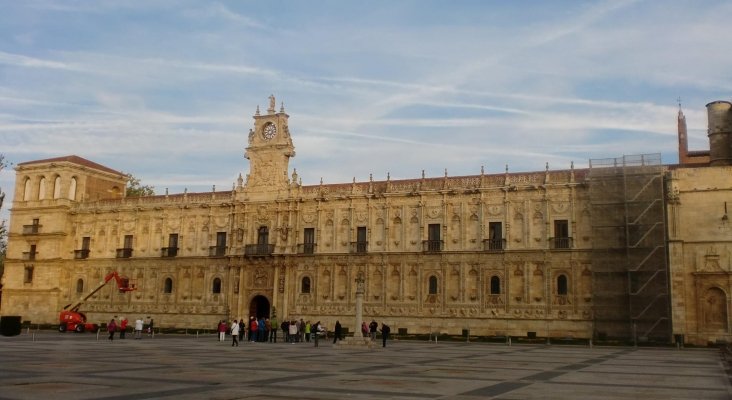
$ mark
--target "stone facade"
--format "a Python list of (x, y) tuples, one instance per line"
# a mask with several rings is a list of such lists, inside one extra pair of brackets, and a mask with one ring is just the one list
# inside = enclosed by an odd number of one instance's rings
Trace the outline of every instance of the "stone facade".
[(732, 290), (732, 230), (727, 211), (727, 201), (732, 207), (732, 166), (675, 169), (667, 173), (668, 194), (667, 208), (668, 216), (669, 260), (671, 277), (672, 319), (675, 333), (685, 335), (686, 341), (699, 344), (721, 341), (732, 341), (730, 330), (730, 294)]
[[(251, 172), (229, 191), (124, 198), (125, 177), (121, 173), (74, 156), (18, 164), (15, 197), (12, 205), (1, 314), (18, 315), (35, 323), (55, 323), (62, 307), (89, 293), (110, 270), (129, 277), (138, 290), (124, 294), (108, 284), (81, 307), (94, 322), (103, 322), (116, 315), (152, 317), (159, 327), (214, 328), (217, 321), (257, 315), (320, 320), (331, 329), (337, 319), (351, 330), (355, 306), (355, 277), (364, 272), (363, 316), (415, 333), (440, 332), (459, 335), (465, 328), (475, 335), (525, 335), (529, 332), (555, 337), (593, 337), (592, 230), (587, 169), (490, 174), (468, 176), (387, 180), (304, 186), (287, 165), (295, 153), (284, 108), (276, 111), (273, 96), (266, 114), (256, 111), (246, 150)], [(673, 193), (668, 202), (674, 333), (709, 332), (694, 341), (729, 337), (730, 250), (728, 239), (720, 246), (723, 224), (720, 205), (730, 189), (729, 167), (677, 168), (667, 173)], [(703, 212), (689, 205), (702, 203), (716, 210), (716, 226), (695, 224)], [(708, 306), (696, 303), (697, 296), (706, 296)], [(701, 181), (708, 183), (706, 192), (696, 190)]]

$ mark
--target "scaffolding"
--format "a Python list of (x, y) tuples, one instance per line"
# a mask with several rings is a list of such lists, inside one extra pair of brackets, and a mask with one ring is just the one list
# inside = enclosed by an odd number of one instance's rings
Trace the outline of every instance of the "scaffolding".
[(592, 275), (594, 330), (595, 337), (667, 342), (671, 340), (669, 277), (667, 258), (663, 177), (665, 168), (661, 163), (661, 154), (647, 154), (608, 159), (590, 159), (589, 181), (593, 245), (592, 258)]

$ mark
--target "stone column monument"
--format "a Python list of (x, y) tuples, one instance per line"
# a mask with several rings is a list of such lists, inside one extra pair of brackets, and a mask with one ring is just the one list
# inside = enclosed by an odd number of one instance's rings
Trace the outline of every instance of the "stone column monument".
[(355, 280), (356, 284), (355, 324), (354, 337), (357, 338), (363, 338), (361, 327), (363, 319), (362, 312), (363, 306), (364, 284), (365, 281), (363, 272), (359, 271)]
[(364, 337), (361, 331), (361, 326), (363, 319), (363, 299), (365, 290), (365, 277), (363, 272), (359, 271), (355, 280), (356, 285), (355, 324), (354, 335), (351, 337), (347, 337), (337, 342), (336, 347), (340, 348), (345, 347), (365, 347), (372, 348), (373, 344), (369, 337)]

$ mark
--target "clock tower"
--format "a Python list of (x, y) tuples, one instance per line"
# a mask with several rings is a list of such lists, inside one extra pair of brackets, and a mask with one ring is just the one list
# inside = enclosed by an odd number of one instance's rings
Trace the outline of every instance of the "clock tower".
[(295, 156), (294, 147), (289, 133), (288, 122), (289, 117), (285, 112), (282, 104), (278, 113), (276, 109), (275, 98), (272, 94), (269, 98), (269, 107), (266, 114), (260, 114), (258, 105), (254, 117), (254, 128), (250, 129), (248, 143), (244, 156), (250, 161), (250, 171), (247, 177), (246, 187), (247, 191), (275, 191), (288, 188), (288, 170), (289, 158)]

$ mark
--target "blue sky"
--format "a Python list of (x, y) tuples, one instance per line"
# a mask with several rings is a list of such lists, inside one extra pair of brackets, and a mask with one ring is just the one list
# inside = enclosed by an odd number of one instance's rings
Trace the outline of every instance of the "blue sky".
[[(368, 1), (197, 1), (137, 0), (113, 1), (5, 0), (0, 5), (0, 150), (11, 163), (74, 154), (134, 175), (161, 193), (230, 188), (239, 173), (246, 174), (249, 166), (243, 155), (256, 106), (266, 108), (269, 94), (284, 102), (297, 154), (291, 161), (305, 184), (365, 181), (371, 172), (376, 180), (419, 177), (423, 168), (427, 176), (460, 175), (503, 172), (506, 164), (513, 172), (552, 169), (587, 166), (588, 159), (661, 152), (665, 163), (677, 162), (676, 127), (677, 100), (680, 96), (689, 125), (691, 149), (707, 149), (705, 104), (714, 100), (729, 100), (732, 87), (732, 45), (727, 38), (732, 2), (708, 1)], [(0, 174), (0, 187), (12, 198), (14, 171), (9, 167)]]

